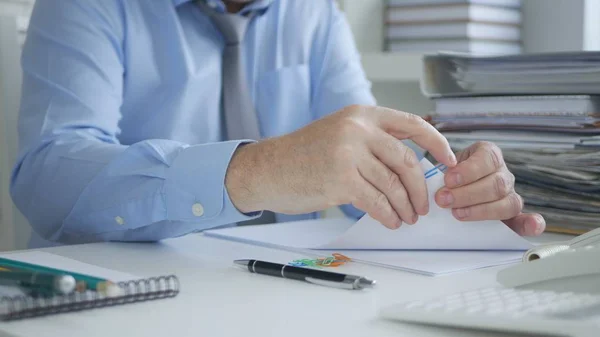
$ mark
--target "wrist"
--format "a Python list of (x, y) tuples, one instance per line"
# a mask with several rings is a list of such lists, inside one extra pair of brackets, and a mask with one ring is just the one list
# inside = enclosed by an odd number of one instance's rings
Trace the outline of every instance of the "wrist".
[(242, 213), (250, 213), (264, 210), (266, 203), (266, 196), (260, 188), (264, 185), (262, 181), (264, 176), (267, 176), (264, 154), (265, 151), (263, 143), (250, 143), (238, 147), (231, 159), (226, 173), (225, 182), (225, 187), (234, 206)]

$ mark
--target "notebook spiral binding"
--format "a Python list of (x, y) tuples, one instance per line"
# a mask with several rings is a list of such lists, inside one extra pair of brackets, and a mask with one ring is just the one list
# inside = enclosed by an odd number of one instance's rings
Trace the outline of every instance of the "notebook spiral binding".
[(7, 321), (39, 316), (92, 309), (158, 299), (174, 297), (179, 293), (179, 283), (178, 278), (174, 275), (168, 275), (157, 277), (121, 282), (116, 283), (124, 290), (124, 294), (116, 297), (108, 297), (101, 293), (90, 291), (61, 296), (57, 296), (45, 298), (41, 297), (36, 298), (27, 296), (4, 297), (0, 298), (0, 320)]

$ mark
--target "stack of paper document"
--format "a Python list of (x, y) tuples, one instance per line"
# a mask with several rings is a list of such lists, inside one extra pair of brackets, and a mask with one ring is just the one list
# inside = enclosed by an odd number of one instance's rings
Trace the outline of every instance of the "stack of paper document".
[(386, 12), (386, 46), (388, 51), (405, 52), (421, 52), (452, 51), (491, 55), (521, 53), (521, 39), (520, 24), (522, 19), (520, 10), (521, 0), (388, 0), (388, 6)]
[(493, 96), (441, 97), (435, 99), (436, 110), (432, 120), (440, 130), (447, 131), (482, 129), (497, 129), (551, 131), (578, 133), (582, 134), (599, 132), (597, 128), (600, 124), (600, 96), (588, 95), (538, 95), (534, 96)]
[(546, 53), (499, 56), (478, 56), (456, 53), (442, 53), (427, 55), (424, 59), (424, 71), (422, 85), (423, 93), (430, 97), (518, 95), (565, 95), (600, 94), (600, 52), (561, 52), (559, 53)]
[(503, 130), (499, 129), (487, 130), (477, 126), (471, 126), (476, 131), (448, 131), (439, 125), (443, 123), (434, 122), (437, 127), (443, 130), (444, 135), (456, 150), (463, 150), (477, 141), (485, 141), (492, 142), (505, 151), (514, 150), (541, 151), (554, 154), (561, 153), (567, 150), (578, 150), (574, 153), (588, 152), (585, 147), (592, 148), (596, 140), (595, 136), (590, 136), (557, 132), (547, 132), (527, 130), (520, 131), (521, 125), (514, 128)]
[(322, 254), (326, 251), (341, 253), (356, 261), (409, 271), (429, 275), (438, 275), (515, 262), (521, 259), (525, 250), (531, 248), (531, 244), (499, 221), (462, 222), (453, 217), (450, 210), (439, 208), (432, 197), (444, 183), (443, 173), (437, 169), (426, 159), (422, 159), (421, 164), (424, 172), (431, 172), (426, 180), (429, 194), (430, 208), (428, 215), (421, 217), (415, 225), (405, 225), (396, 230), (388, 229), (367, 215), (357, 222), (346, 219), (324, 220), (268, 225), (238, 227), (205, 231), (205, 235), (236, 241), (316, 255)]
[(509, 168), (517, 178), (516, 190), (525, 198), (527, 210), (543, 214), (547, 220), (550, 230), (554, 231), (580, 234), (600, 226), (600, 153), (596, 150), (571, 150), (551, 152), (531, 151), (505, 151), (505, 156)]
[(523, 196), (527, 210), (541, 213), (545, 216), (551, 231), (581, 233), (600, 226), (600, 167), (600, 52), (579, 52), (497, 57), (476, 57), (460, 55), (436, 55), (424, 58), (426, 75), (422, 83), (423, 92), (434, 100), (436, 109), (432, 116), (432, 122), (447, 138), (455, 150), (462, 150), (477, 141), (491, 141), (503, 149), (506, 162), (516, 177), (518, 192)]

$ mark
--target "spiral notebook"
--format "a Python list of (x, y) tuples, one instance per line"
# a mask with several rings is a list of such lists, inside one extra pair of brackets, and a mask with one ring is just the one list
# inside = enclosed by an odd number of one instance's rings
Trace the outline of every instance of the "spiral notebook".
[(92, 309), (174, 297), (179, 293), (179, 281), (175, 275), (167, 275), (147, 278), (143, 278), (133, 275), (85, 263), (53, 254), (36, 251), (29, 252), (1, 254), (0, 257), (16, 261), (36, 264), (77, 273), (85, 274), (109, 280), (120, 286), (122, 290), (122, 295), (109, 297), (103, 294), (94, 291), (78, 292), (68, 295), (49, 297), (32, 297), (19, 288), (10, 286), (0, 286), (0, 321), (6, 321), (48, 315)]

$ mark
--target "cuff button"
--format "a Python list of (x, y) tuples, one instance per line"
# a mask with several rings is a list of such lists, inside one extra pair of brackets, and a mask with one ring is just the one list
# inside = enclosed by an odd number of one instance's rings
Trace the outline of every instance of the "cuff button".
[(192, 213), (196, 216), (198, 217), (203, 216), (204, 212), (204, 208), (202, 204), (198, 203), (194, 203), (192, 207)]
[(116, 216), (115, 218), (115, 222), (119, 225), (123, 225), (125, 224), (125, 220), (121, 217), (120, 216)]

